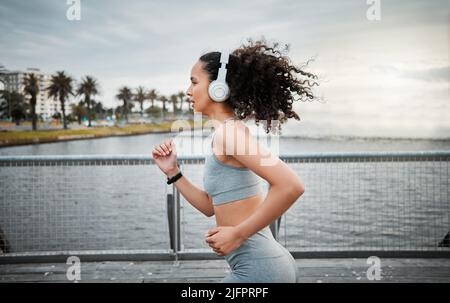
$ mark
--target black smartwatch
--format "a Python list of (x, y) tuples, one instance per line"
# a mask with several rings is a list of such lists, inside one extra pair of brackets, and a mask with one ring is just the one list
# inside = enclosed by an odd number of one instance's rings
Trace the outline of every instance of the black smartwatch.
[(167, 181), (168, 186), (170, 184), (171, 184), (176, 181), (183, 176), (182, 175), (181, 169), (177, 174), (169, 178), (168, 176)]

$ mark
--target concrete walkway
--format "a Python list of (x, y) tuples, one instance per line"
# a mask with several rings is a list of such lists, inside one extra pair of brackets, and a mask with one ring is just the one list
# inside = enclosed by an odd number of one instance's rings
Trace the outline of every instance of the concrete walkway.
[[(370, 265), (366, 263), (367, 259), (360, 258), (340, 259), (296, 259), (299, 274), (298, 283), (340, 283), (344, 282), (357, 283), (413, 282), (420, 283), (430, 283), (450, 282), (450, 259), (436, 259), (432, 258), (424, 259), (391, 258), (381, 259), (381, 280), (369, 280), (366, 275)], [(190, 283), (203, 282), (219, 282), (229, 271), (228, 266), (224, 260), (184, 260), (179, 262), (169, 261), (139, 261), (81, 262), (81, 282), (131, 282), (135, 283), (148, 282), (186, 282)], [(70, 282), (66, 276), (67, 269), (71, 266), (64, 263), (31, 263), (26, 264), (0, 264), (0, 282)]]

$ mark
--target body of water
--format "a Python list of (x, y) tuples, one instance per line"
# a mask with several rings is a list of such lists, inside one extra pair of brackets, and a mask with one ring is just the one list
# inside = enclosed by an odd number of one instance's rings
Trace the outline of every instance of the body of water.
[[(97, 249), (165, 249), (169, 246), (166, 212), (166, 196), (173, 187), (165, 185), (165, 176), (155, 165), (149, 166), (110, 166), (2, 167), (0, 171), (0, 226), (10, 242), (13, 251)], [(433, 248), (449, 229), (450, 216), (448, 163), (433, 162), (367, 163), (288, 163), (306, 184), (306, 192), (289, 211), (282, 221), (280, 241), (293, 249), (318, 250), (364, 248)], [(438, 140), (347, 138), (341, 137), (322, 139), (281, 136), (279, 142), (280, 154), (300, 154), (304, 152), (395, 151), (450, 150), (450, 140)], [(0, 149), (0, 155), (34, 155), (151, 154), (152, 147), (173, 135), (169, 134), (151, 134), (135, 136), (108, 138), (5, 148)], [(184, 249), (208, 248), (203, 239), (204, 232), (215, 225), (214, 218), (205, 218), (182, 198)], [(183, 167), (184, 173), (194, 185), (202, 188), (203, 164), (190, 164)], [(191, 149), (191, 137), (186, 135), (175, 138), (180, 155)], [(200, 141), (208, 144), (208, 136), (203, 136)]]

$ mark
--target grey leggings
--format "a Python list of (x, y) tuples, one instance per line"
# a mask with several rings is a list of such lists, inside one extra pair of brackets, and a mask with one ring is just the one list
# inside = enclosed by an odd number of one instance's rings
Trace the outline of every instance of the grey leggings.
[(281, 244), (276, 241), (271, 232), (269, 227), (266, 227), (250, 237), (237, 249), (225, 256), (225, 258), (231, 269), (231, 273), (221, 280), (224, 283), (249, 283), (253, 282), (260, 283), (295, 283), (297, 278), (297, 269), (295, 261), (291, 254)]

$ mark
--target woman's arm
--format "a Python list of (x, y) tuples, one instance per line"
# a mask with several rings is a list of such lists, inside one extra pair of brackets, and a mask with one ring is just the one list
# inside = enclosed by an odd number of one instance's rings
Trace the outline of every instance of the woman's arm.
[(233, 157), (248, 167), (268, 182), (270, 186), (266, 197), (264, 201), (256, 210), (256, 211), (245, 220), (236, 226), (236, 231), (240, 234), (242, 238), (246, 239), (274, 221), (287, 211), (291, 207), (304, 192), (304, 185), (295, 172), (281, 160), (270, 153), (263, 153), (270, 156), (272, 164), (265, 166), (259, 164), (263, 157), (261, 154), (247, 156), (245, 155), (237, 155)]
[[(270, 184), (269, 190), (264, 202), (258, 207), (254, 213), (245, 220), (236, 226), (235, 229), (242, 238), (246, 239), (271, 223), (278, 218), (291, 207), (294, 202), (304, 193), (304, 186), (302, 182), (295, 172), (285, 163), (275, 156), (268, 150), (256, 142), (251, 135), (248, 128), (237, 127), (225, 131), (226, 136), (226, 140), (218, 140), (224, 142), (225, 146), (225, 153), (230, 155), (264, 179)], [(248, 149), (242, 147), (248, 147)]]
[[(208, 217), (214, 216), (214, 210), (210, 196), (207, 193), (191, 183), (187, 177), (183, 175), (182, 177), (173, 183), (174, 185), (187, 201), (198, 210)], [(179, 169), (170, 172), (166, 175), (169, 177), (173, 176), (177, 174), (179, 170)]]
[[(204, 191), (194, 185), (184, 175), (173, 183), (178, 190), (189, 203), (201, 212), (207, 216), (210, 217), (214, 215), (214, 210), (210, 196)], [(180, 170), (177, 165), (176, 152), (176, 147), (174, 141), (168, 141), (155, 147), (152, 153), (155, 162), (162, 171), (169, 177), (176, 175)]]
[(285, 186), (278, 184), (270, 186), (268, 193), (263, 203), (258, 207), (254, 213), (245, 220), (236, 226), (236, 230), (240, 236), (245, 240), (263, 228), (269, 225), (287, 211), (291, 206), (304, 192), (303, 186), (299, 185), (289, 184)]

